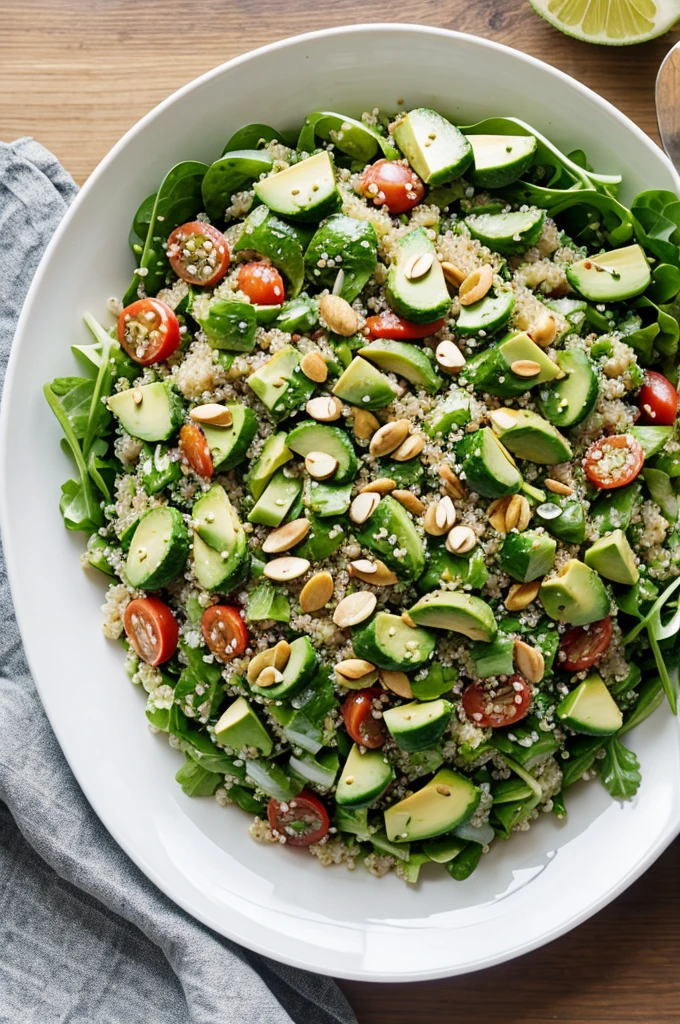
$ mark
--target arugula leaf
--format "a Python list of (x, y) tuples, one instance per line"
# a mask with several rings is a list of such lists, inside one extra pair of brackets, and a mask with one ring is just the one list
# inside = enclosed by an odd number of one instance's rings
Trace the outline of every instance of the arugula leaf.
[(660, 706), (664, 698), (664, 690), (660, 677), (654, 677), (640, 687), (636, 703), (625, 716), (623, 726), (618, 730), (617, 737), (622, 736), (647, 718)]
[(116, 460), (105, 458), (109, 446), (107, 440), (98, 437), (93, 443), (88, 455), (87, 464), (90, 477), (106, 501), (111, 503), (112, 499), (115, 476), (120, 466)]
[(605, 744), (605, 757), (598, 764), (598, 769), (603, 783), (612, 797), (619, 799), (628, 799), (635, 795), (641, 783), (640, 765), (637, 757), (634, 752), (622, 744), (617, 736), (612, 736)]
[(664, 263), (680, 268), (680, 200), (674, 193), (664, 190), (648, 190), (637, 195), (630, 206), (637, 238), (642, 246)]
[(58, 399), (62, 409), (72, 428), (74, 435), (78, 440), (82, 440), (87, 432), (90, 410), (95, 383), (92, 379), (73, 376), (56, 378), (52, 381), (50, 386), (53, 394)]
[(603, 745), (603, 740), (599, 737), (578, 737), (568, 747), (570, 758), (561, 763), (563, 775), (563, 788), (566, 788), (580, 780), (585, 772), (591, 768), (599, 751)]
[(78, 471), (78, 480), (68, 480), (62, 487), (62, 495), (59, 506), (67, 529), (80, 530), (91, 533), (103, 525), (103, 514), (94, 494), (86, 463), (76, 434), (67, 411), (64, 407), (60, 396), (53, 391), (51, 384), (45, 384), (44, 394), (61, 427)]
[(666, 588), (659, 596), (651, 607), (635, 626), (623, 637), (622, 642), (625, 647), (634, 640), (639, 634), (661, 610), (680, 586), (680, 576), (669, 584)]
[(679, 677), (678, 666), (668, 666), (663, 653), (660, 648), (658, 640), (651, 627), (646, 627), (649, 640), (664, 691), (673, 714), (677, 716), (677, 708), (679, 684)]

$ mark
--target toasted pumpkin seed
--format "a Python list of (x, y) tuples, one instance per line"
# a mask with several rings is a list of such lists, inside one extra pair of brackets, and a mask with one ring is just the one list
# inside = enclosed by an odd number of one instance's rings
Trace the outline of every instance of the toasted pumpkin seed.
[(334, 589), (333, 579), (330, 573), (326, 571), (321, 571), (310, 578), (304, 586), (300, 594), (299, 601), (303, 612), (308, 613), (320, 610), (329, 602), (333, 595)]

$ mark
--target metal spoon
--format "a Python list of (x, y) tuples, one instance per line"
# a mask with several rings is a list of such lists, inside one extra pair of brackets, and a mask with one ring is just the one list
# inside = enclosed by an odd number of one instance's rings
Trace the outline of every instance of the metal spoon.
[(663, 146), (669, 158), (675, 167), (680, 171), (680, 41), (669, 51), (661, 65), (656, 80), (656, 107), (659, 130)]

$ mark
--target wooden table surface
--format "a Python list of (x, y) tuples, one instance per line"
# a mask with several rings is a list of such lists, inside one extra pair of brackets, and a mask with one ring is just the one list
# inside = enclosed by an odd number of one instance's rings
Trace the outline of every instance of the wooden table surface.
[[(469, 32), (510, 44), (562, 69), (609, 99), (656, 139), (653, 81), (662, 57), (679, 37), (677, 30), (660, 40), (631, 49), (592, 47), (562, 36), (533, 14), (527, 0), (412, 0), (401, 9), (389, 0), (335, 0), (327, 4), (314, 0), (125, 0), (0, 0), (0, 140), (30, 134), (52, 150), (80, 183), (128, 128), (177, 87), (234, 55), (284, 36), (333, 25), (395, 20), (425, 23)], [(517, 961), (459, 979), (401, 986), (342, 983), (361, 1024), (546, 1024), (553, 1021), (596, 1024), (680, 1024), (680, 844), (678, 840), (638, 883), (606, 910), (565, 937)]]

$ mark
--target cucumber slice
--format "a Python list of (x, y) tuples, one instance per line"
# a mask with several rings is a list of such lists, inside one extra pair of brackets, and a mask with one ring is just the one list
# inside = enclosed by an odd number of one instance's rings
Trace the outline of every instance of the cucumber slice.
[(468, 584), (474, 589), (480, 589), (484, 586), (489, 574), (486, 567), (484, 553), (480, 547), (476, 547), (469, 555), (459, 556), (449, 553), (443, 545), (439, 547), (428, 547), (426, 554), (426, 566), (425, 571), (419, 578), (417, 582), (418, 589), (423, 593), (442, 588), (443, 585), (459, 580), (462, 585)]
[(597, 673), (593, 673), (566, 696), (559, 704), (556, 711), (558, 718), (577, 732), (597, 736), (607, 736), (616, 733), (624, 723), (622, 713), (602, 679)]
[(182, 423), (184, 415), (184, 408), (181, 400), (174, 390), (164, 382), (156, 382), (113, 394), (108, 399), (108, 407), (124, 429), (132, 436), (144, 441), (163, 441), (168, 439)]
[(341, 204), (341, 197), (336, 185), (333, 165), (328, 151), (325, 150), (255, 183), (255, 192), (259, 199), (271, 210), (290, 219), (304, 222), (321, 220), (339, 208)]
[(372, 515), (356, 531), (357, 540), (380, 557), (391, 570), (402, 580), (415, 579), (421, 575), (425, 564), (425, 557), (423, 543), (408, 512), (400, 503), (387, 494), (380, 501)]
[(636, 425), (628, 429), (628, 432), (642, 445), (645, 461), (660, 453), (672, 436), (673, 432), (673, 426), (638, 426)]
[(394, 128), (392, 137), (406, 157), (412, 168), (426, 184), (433, 186), (441, 185), (460, 177), (472, 163), (473, 155), (470, 143), (460, 130), (435, 111), (427, 108), (414, 108), (398, 121)]
[(427, 414), (423, 422), (423, 426), (430, 437), (447, 436), (454, 427), (464, 426), (471, 421), (470, 402), (470, 395), (465, 390), (452, 387), (446, 396), (440, 400), (434, 409)]
[(461, 311), (455, 326), (457, 333), (464, 336), (477, 335), (483, 332), (487, 335), (494, 333), (506, 325), (512, 316), (515, 304), (514, 294), (509, 290), (504, 290), (496, 295), (488, 294), (482, 299), (471, 305), (461, 307)]
[(391, 403), (396, 398), (396, 393), (388, 378), (365, 359), (357, 356), (350, 363), (332, 389), (333, 393), (343, 401), (367, 410), (383, 408)]
[(145, 443), (140, 454), (139, 461), (143, 488), (148, 495), (156, 494), (180, 479), (182, 475), (181, 462), (171, 458), (168, 448), (156, 443), (154, 448)]
[(310, 514), (311, 528), (302, 544), (297, 547), (296, 556), (305, 558), (313, 564), (322, 562), (333, 554), (347, 541), (347, 534), (342, 519), (333, 517), (321, 518)]
[(588, 300), (599, 303), (611, 301), (620, 301), (640, 295), (650, 283), (651, 275), (648, 261), (640, 245), (635, 244), (581, 260), (568, 266), (566, 272), (568, 281), (577, 292)]
[(538, 402), (542, 411), (549, 421), (559, 427), (570, 427), (579, 423), (593, 411), (598, 397), (598, 379), (588, 355), (581, 348), (569, 348), (558, 353), (556, 359), (557, 364), (565, 376), (539, 391)]
[(257, 747), (267, 758), (273, 749), (273, 741), (269, 733), (256, 714), (242, 695), (234, 701), (225, 711), (215, 725), (215, 737), (218, 743), (235, 751), (241, 751), (251, 746)]
[(551, 536), (531, 530), (526, 530), (520, 533), (508, 533), (502, 546), (499, 558), (500, 567), (515, 579), (521, 582), (528, 582), (543, 576), (550, 572), (554, 564), (556, 552), (556, 540)]
[(250, 407), (240, 404), (229, 404), (225, 406), (232, 412), (232, 424), (228, 427), (222, 427), (205, 424), (201, 426), (211, 452), (214, 470), (223, 472), (236, 466), (245, 459), (247, 450), (257, 433), (258, 425), (257, 418), (254, 412)]
[(141, 517), (133, 535), (125, 566), (125, 576), (132, 586), (150, 590), (160, 589), (183, 572), (187, 561), (189, 546), (189, 536), (181, 513), (173, 507), (165, 506), (149, 510)]
[(367, 750), (362, 754), (355, 743), (351, 749), (338, 781), (335, 798), (339, 806), (350, 808), (369, 807), (378, 800), (395, 778), (394, 771), (381, 750)]
[(300, 778), (305, 782), (309, 782), (327, 789), (333, 786), (339, 769), (339, 761), (337, 751), (326, 750), (317, 758), (308, 753), (300, 755), (293, 754), (289, 759), (288, 768), (291, 774)]
[(423, 840), (449, 832), (472, 817), (481, 799), (481, 791), (467, 778), (448, 769), (442, 769), (419, 790), (388, 808), (383, 815), (388, 838), (392, 842), (401, 842)]
[(379, 611), (369, 623), (353, 630), (352, 640), (355, 656), (371, 662), (381, 668), (391, 670), (412, 671), (422, 666), (431, 656), (436, 646), (436, 636), (428, 630), (407, 625), (399, 616)]
[(314, 392), (314, 383), (303, 374), (300, 368), (301, 357), (298, 351), (291, 346), (284, 346), (270, 359), (248, 377), (248, 385), (265, 406), (275, 421), (281, 420), (305, 404)]
[(380, 339), (358, 350), (358, 355), (372, 362), (382, 370), (396, 374), (430, 393), (436, 392), (442, 385), (442, 380), (436, 372), (432, 362), (423, 349), (411, 344), (389, 339)]
[(247, 777), (256, 787), (271, 798), (281, 802), (291, 802), (304, 786), (301, 780), (292, 778), (277, 764), (267, 762), (261, 759), (253, 760), (247, 759), (245, 763)]
[(282, 305), (255, 305), (255, 311), (256, 319), (258, 324), (268, 324), (274, 322), (281, 313)]
[(490, 417), (494, 431), (499, 437), (502, 443), (513, 455), (539, 464), (554, 465), (570, 460), (572, 456), (572, 449), (566, 438), (561, 435), (553, 425), (535, 413), (528, 411), (502, 407), (491, 412)]
[(334, 484), (343, 484), (353, 480), (357, 471), (357, 460), (352, 443), (347, 434), (340, 428), (319, 423), (308, 419), (288, 433), (287, 444), (290, 450), (303, 457), (312, 452), (322, 452), (332, 455), (339, 463), (333, 479)]
[(556, 495), (552, 495), (534, 510), (538, 520), (552, 536), (563, 541), (568, 544), (581, 544), (585, 539), (585, 512), (580, 502), (566, 499)]
[(248, 516), (249, 522), (273, 527), (280, 525), (289, 513), (294, 503), (302, 491), (302, 482), (300, 478), (286, 476), (284, 470), (279, 470), (269, 482)]
[(248, 574), (250, 566), (250, 556), (245, 533), (242, 529), (235, 533), (234, 546), (230, 549), (225, 549), (224, 554), (205, 543), (197, 533), (193, 533), (193, 554), (194, 572), (199, 583), (208, 591), (228, 594), (243, 582)]
[(507, 213), (479, 214), (466, 218), (465, 222), (472, 236), (493, 251), (504, 254), (510, 254), (522, 252), (536, 244), (541, 235), (545, 218), (545, 211), (535, 208), (531, 208), (525, 211), (516, 211)]
[(453, 704), (442, 698), (432, 701), (421, 703), (416, 701), (386, 710), (383, 715), (385, 725), (398, 746), (403, 750), (416, 751), (432, 747), (442, 736), (449, 724), (453, 710)]
[(283, 680), (275, 686), (265, 687), (251, 686), (253, 693), (275, 700), (291, 697), (309, 683), (316, 671), (318, 659), (310, 640), (308, 636), (302, 636), (292, 642), (289, 659), (283, 671)]
[(340, 485), (330, 484), (323, 482), (309, 479), (305, 481), (304, 503), (312, 513), (322, 517), (343, 515), (348, 509), (351, 502), (352, 484)]
[(282, 431), (271, 435), (264, 444), (260, 455), (252, 465), (250, 470), (245, 479), (250, 492), (255, 499), (259, 498), (276, 471), (293, 458), (293, 454), (286, 444), (287, 433)]
[(496, 498), (520, 492), (522, 478), (510, 455), (489, 427), (485, 427), (466, 436), (456, 447), (456, 453), (461, 462), (470, 488), (487, 498)]
[(377, 264), (378, 239), (372, 223), (341, 214), (335, 214), (324, 221), (312, 238), (305, 254), (305, 264), (308, 277), (319, 287), (333, 289), (340, 269), (342, 269), (341, 287), (337, 293), (349, 302), (353, 301), (360, 293), (373, 274)]
[[(391, 308), (399, 315), (415, 323), (422, 324), (432, 323), (446, 316), (450, 312), (451, 300), (442, 269), (435, 249), (424, 228), (418, 227), (403, 237), (399, 243), (394, 260), (388, 271), (386, 286), (386, 297)], [(411, 278), (411, 270), (417, 257), (433, 260), (428, 269), (415, 278)]]
[(242, 233), (232, 248), (233, 253), (252, 250), (269, 259), (274, 266), (281, 272), (288, 282), (287, 295), (289, 299), (295, 298), (301, 290), (304, 280), (304, 271), (303, 248), (294, 227), (281, 220), (271, 213), (266, 206), (259, 206), (249, 214), (244, 223)]
[(306, 293), (302, 293), (296, 298), (284, 303), (276, 320), (276, 328), (290, 334), (297, 333), (306, 334), (311, 332), (318, 325), (318, 301), (311, 299)]
[(533, 136), (489, 135), (480, 134), (466, 136), (473, 150), (474, 170), (468, 172), (467, 179), (479, 187), (494, 189), (502, 188), (518, 180), (531, 164), (537, 147), (537, 139)]
[(409, 611), (410, 616), (416, 624), (428, 627), (444, 629), (461, 633), (473, 640), (492, 641), (497, 632), (497, 624), (492, 609), (485, 601), (467, 593), (439, 590), (426, 594)]

